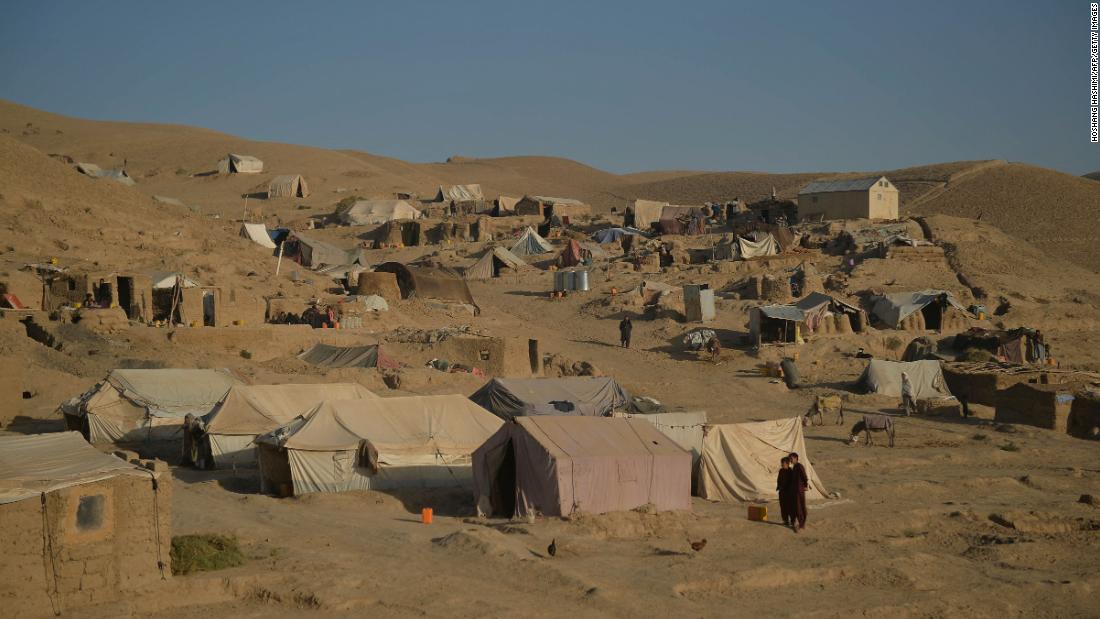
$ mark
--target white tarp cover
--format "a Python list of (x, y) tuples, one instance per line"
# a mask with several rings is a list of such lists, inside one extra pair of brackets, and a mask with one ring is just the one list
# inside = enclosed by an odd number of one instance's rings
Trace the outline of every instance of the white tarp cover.
[[(501, 420), (461, 395), (441, 395), (357, 400), (338, 400), (324, 402), (302, 419), (260, 437), (256, 441), (277, 449), (261, 449), (261, 458), (284, 457), (288, 460), (294, 494), (416, 487), (420, 488), (454, 486), (470, 487), (472, 452), (500, 428)], [(362, 466), (360, 455), (366, 442), (377, 451), (378, 471)], [(261, 471), (270, 468), (261, 463)]]
[(906, 372), (914, 389), (913, 398), (918, 399), (947, 398), (953, 397), (948, 388), (942, 372), (940, 362), (936, 360), (927, 360), (908, 362), (900, 362), (872, 359), (859, 379), (869, 392), (901, 398), (901, 373)]
[(779, 245), (772, 234), (768, 233), (762, 240), (754, 241), (741, 236), (737, 237), (739, 256), (743, 259), (748, 259), (752, 258), (776, 255), (780, 253)]
[(666, 436), (674, 441), (682, 448), (692, 453), (694, 463), (701, 457), (704, 434), (704, 428), (707, 424), (707, 415), (705, 411), (694, 411), (692, 412), (631, 413), (623, 413), (625, 417), (644, 420), (650, 423)]
[(261, 223), (243, 223), (240, 231), (240, 235), (251, 240), (260, 246), (271, 249), (276, 248), (276, 245), (272, 239), (265, 225)]
[(44, 434), (0, 436), (0, 504), (10, 503), (33, 497), (59, 489), (98, 481), (121, 475), (151, 476), (149, 471), (113, 456), (105, 454), (88, 444), (78, 432), (61, 432)]
[(95, 164), (87, 163), (76, 163), (76, 169), (81, 173), (94, 178), (107, 178), (115, 181), (127, 186), (133, 186), (137, 183), (123, 170), (107, 170), (102, 168)]
[(500, 195), (497, 200), (497, 204), (499, 213), (514, 213), (517, 205), (521, 198)]
[(177, 283), (177, 278), (184, 288), (191, 288), (198, 287), (199, 283), (179, 273), (173, 272), (159, 272), (151, 274), (152, 286), (153, 289), (172, 289)]
[(510, 252), (517, 256), (536, 255), (547, 253), (553, 251), (553, 247), (550, 242), (539, 235), (532, 227), (528, 226), (523, 234), (511, 248)]
[(241, 383), (227, 370), (199, 369), (117, 369), (111, 371), (104, 380), (82, 395), (62, 405), (62, 410), (65, 415), (86, 420), (91, 442), (159, 440), (178, 440), (184, 417), (188, 414), (203, 416), (209, 413), (225, 396), (231, 387)]
[(637, 199), (634, 203), (634, 227), (641, 230), (649, 230), (653, 224), (659, 221), (664, 208), (670, 204), (663, 202)]
[(932, 303), (936, 303), (941, 295), (946, 294), (949, 305), (965, 313), (969, 311), (948, 291), (930, 289), (914, 292), (895, 293), (878, 297), (871, 312), (889, 326), (895, 328), (907, 317)]
[(479, 201), (485, 199), (481, 186), (478, 184), (464, 184), (466, 185), (440, 186), (435, 197), (435, 202), (450, 201), (460, 202)]
[(760, 422), (713, 425), (706, 429), (697, 480), (697, 492), (700, 497), (716, 501), (746, 501), (773, 500), (777, 498), (776, 483), (781, 459), (791, 453), (797, 453), (801, 464), (805, 467), (810, 487), (806, 494), (807, 499), (825, 499), (828, 494), (812, 465), (805, 443), (801, 417)]
[[(216, 466), (224, 466), (230, 463), (242, 464), (255, 461), (255, 451), (251, 445), (254, 438), (292, 421), (295, 417), (307, 414), (325, 400), (377, 399), (378, 396), (356, 383), (318, 384), (240, 385), (232, 387), (216, 408), (204, 417), (207, 435)], [(230, 438), (239, 436), (241, 440)]]
[(341, 221), (348, 225), (371, 225), (384, 223), (397, 220), (413, 220), (421, 217), (421, 212), (404, 200), (361, 200), (339, 210), (337, 214)]

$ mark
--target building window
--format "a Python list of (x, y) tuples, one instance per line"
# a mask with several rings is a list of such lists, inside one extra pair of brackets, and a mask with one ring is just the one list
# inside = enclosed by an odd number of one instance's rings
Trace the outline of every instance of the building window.
[(878, 201), (883, 199), (882, 194), (883, 193), (876, 193)]
[(103, 527), (106, 508), (106, 496), (98, 494), (96, 495), (88, 495), (80, 497), (76, 514), (76, 527), (78, 531), (94, 531)]

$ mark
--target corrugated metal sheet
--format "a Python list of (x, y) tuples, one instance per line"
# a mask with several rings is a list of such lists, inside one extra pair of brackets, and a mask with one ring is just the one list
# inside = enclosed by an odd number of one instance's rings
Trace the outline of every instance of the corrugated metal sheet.
[(805, 186), (799, 193), (799, 195), (818, 193), (843, 192), (854, 191), (864, 191), (868, 190), (885, 177), (880, 176), (855, 179), (849, 179), (826, 181), (814, 181)]

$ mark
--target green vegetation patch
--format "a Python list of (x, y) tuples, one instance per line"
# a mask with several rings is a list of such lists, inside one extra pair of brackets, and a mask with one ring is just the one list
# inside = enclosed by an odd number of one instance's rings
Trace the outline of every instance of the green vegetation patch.
[(171, 543), (171, 565), (173, 575), (185, 575), (197, 572), (218, 570), (241, 565), (246, 561), (235, 537), (212, 534), (192, 535), (174, 536)]

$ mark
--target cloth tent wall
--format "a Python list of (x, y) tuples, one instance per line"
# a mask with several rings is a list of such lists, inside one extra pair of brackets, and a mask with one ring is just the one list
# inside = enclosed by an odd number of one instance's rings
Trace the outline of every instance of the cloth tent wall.
[(643, 420), (649, 422), (663, 434), (674, 441), (685, 450), (691, 452), (693, 460), (693, 465), (698, 462), (702, 452), (704, 433), (704, 429), (707, 424), (707, 415), (705, 411), (678, 412), (644, 413), (622, 413), (624, 417)]
[(325, 266), (339, 266), (351, 264), (360, 261), (361, 252), (358, 248), (344, 249), (323, 241), (297, 233), (294, 233), (288, 240), (289, 244), (286, 255), (306, 268), (316, 269)]
[(471, 400), (503, 419), (509, 420), (522, 416), (546, 415), (605, 416), (626, 406), (630, 400), (628, 393), (612, 377), (566, 377), (562, 378), (495, 378), (469, 397)]
[(184, 419), (187, 415), (202, 416), (210, 412), (224, 397), (231, 387), (241, 382), (226, 370), (185, 369), (117, 369), (111, 371), (104, 380), (84, 394), (65, 403), (61, 408), (70, 429), (80, 429), (91, 443), (178, 440)]
[(395, 262), (389, 262), (376, 267), (375, 272), (390, 272), (396, 275), (402, 298), (416, 298), (434, 299), (447, 302), (462, 303), (475, 307), (475, 313), (480, 311), (465, 280), (455, 272), (442, 268), (410, 266)]
[(518, 271), (528, 266), (522, 259), (503, 247), (493, 247), (484, 253), (475, 264), (465, 270), (464, 279), (488, 279), (500, 276), (501, 269), (506, 268)]
[[(317, 343), (308, 350), (298, 355), (299, 359), (316, 366), (331, 368), (346, 368), (350, 367), (369, 368), (377, 367), (390, 368), (397, 368), (399, 364), (385, 355), (378, 344), (346, 347)], [(385, 300), (378, 297), (373, 297), (378, 299)]]
[(402, 200), (361, 200), (338, 210), (337, 215), (344, 224), (351, 225), (375, 225), (400, 220), (414, 220), (422, 217), (422, 213), (406, 201)]
[[(502, 421), (458, 394), (358, 400), (337, 400), (324, 402), (306, 416), (258, 438), (262, 485), (266, 491), (290, 482), (295, 495), (317, 492), (338, 492), (356, 490), (386, 490), (406, 488), (471, 487), (471, 454), (500, 428)], [(376, 454), (375, 468), (371, 466), (371, 453)], [(289, 479), (279, 478), (280, 472), (289, 475)]]
[(553, 247), (551, 243), (539, 235), (532, 227), (528, 226), (522, 235), (510, 249), (511, 252), (517, 256), (538, 255), (553, 251)]
[(927, 360), (908, 362), (898, 362), (872, 359), (858, 381), (869, 392), (887, 396), (901, 397), (902, 372), (907, 373), (914, 388), (914, 399), (948, 398), (953, 397), (949, 390), (943, 374), (940, 362), (936, 360)]
[(813, 466), (806, 448), (801, 419), (796, 418), (760, 422), (713, 425), (706, 429), (696, 483), (697, 491), (700, 497), (715, 501), (749, 501), (777, 499), (776, 482), (781, 459), (791, 453), (799, 453), (799, 461), (805, 467), (810, 487), (806, 494), (807, 499), (824, 499), (828, 494)]
[(332, 383), (326, 384), (239, 385), (230, 389), (223, 400), (203, 418), (205, 432), (202, 438), (202, 445), (215, 467), (252, 464), (257, 460), (253, 442), (256, 437), (288, 423), (296, 417), (307, 414), (325, 400), (379, 399), (378, 396), (356, 383)]
[(240, 232), (240, 236), (247, 238), (264, 248), (275, 249), (276, 245), (272, 239), (265, 225), (261, 223), (243, 223)]
[(470, 202), (484, 200), (484, 194), (479, 184), (466, 184), (464, 185), (440, 186), (434, 200), (436, 202), (445, 202), (449, 201), (460, 202)]
[(933, 290), (929, 289), (916, 292), (897, 293), (878, 297), (872, 309), (872, 313), (888, 326), (897, 329), (905, 318), (933, 303), (938, 303), (940, 298), (945, 298), (949, 306), (958, 310), (967, 316), (970, 312), (949, 292), (942, 290)]
[(564, 516), (578, 512), (599, 513), (630, 510), (648, 504), (659, 510), (691, 510), (691, 455), (649, 423), (638, 419), (548, 416), (544, 417), (522, 417), (505, 424), (473, 453), (474, 492), (478, 514), (523, 517), (533, 514)]
[(304, 178), (300, 175), (281, 175), (275, 177), (268, 185), (267, 198), (274, 198), (297, 197), (304, 198), (310, 196), (310, 191)]
[(234, 154), (230, 153), (224, 158), (218, 162), (217, 168), (219, 173), (227, 174), (230, 173), (261, 173), (263, 170), (263, 162), (258, 158), (251, 156)]
[(496, 215), (499, 216), (515, 214), (517, 204), (520, 200), (520, 198), (500, 195), (496, 202)]
[(638, 199), (634, 203), (634, 227), (643, 230), (650, 230), (653, 224), (660, 221), (662, 213), (665, 207), (670, 205), (666, 202), (662, 202)]
[(777, 255), (781, 252), (778, 243), (769, 232), (764, 238), (758, 241), (753, 241), (741, 236), (737, 236), (737, 243), (739, 255), (741, 259), (749, 259), (753, 258)]
[(570, 239), (565, 247), (559, 255), (559, 260), (562, 266), (570, 267), (579, 265), (582, 261), (582, 251), (578, 242), (574, 239)]

